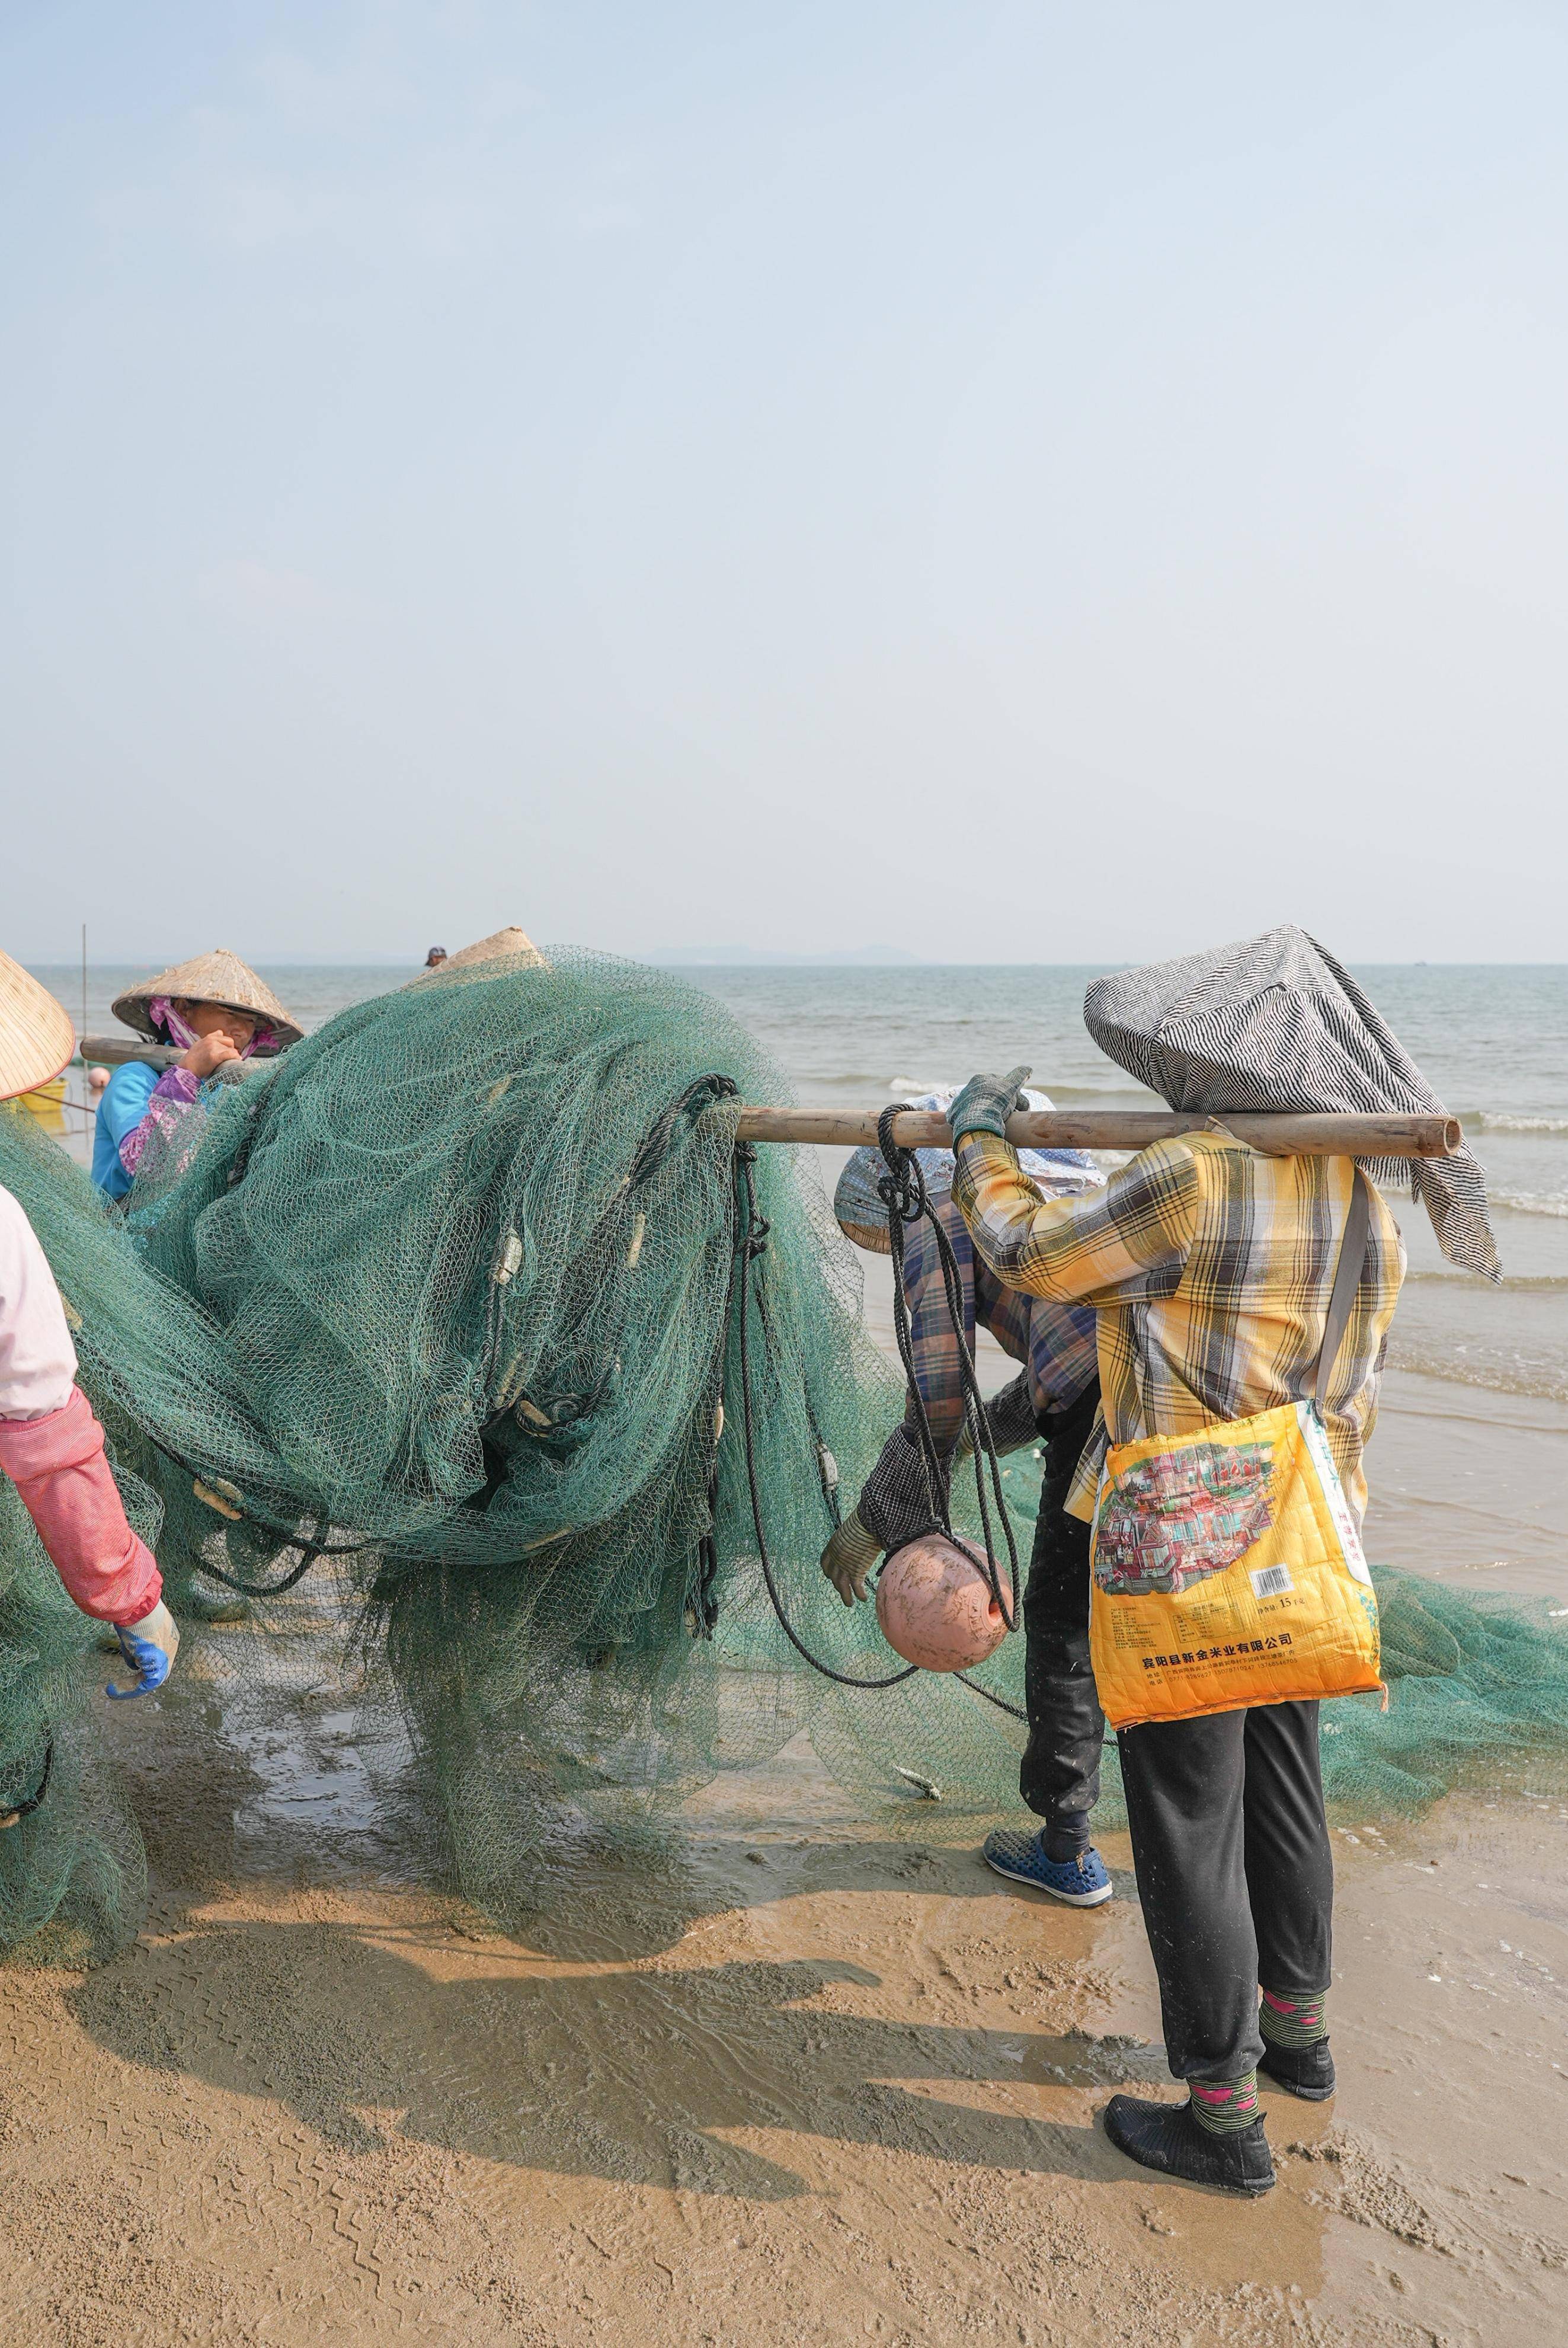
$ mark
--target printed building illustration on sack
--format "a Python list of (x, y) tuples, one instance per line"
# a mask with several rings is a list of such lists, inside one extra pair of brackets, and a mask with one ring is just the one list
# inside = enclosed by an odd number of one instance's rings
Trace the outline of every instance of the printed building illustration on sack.
[(1229, 1447), (1200, 1445), (1154, 1455), (1119, 1476), (1105, 1501), (1095, 1537), (1094, 1572), (1099, 1587), (1112, 1594), (1175, 1593), (1232, 1564), (1262, 1538), (1273, 1522), (1272, 1490), (1274, 1446), (1263, 1441)]

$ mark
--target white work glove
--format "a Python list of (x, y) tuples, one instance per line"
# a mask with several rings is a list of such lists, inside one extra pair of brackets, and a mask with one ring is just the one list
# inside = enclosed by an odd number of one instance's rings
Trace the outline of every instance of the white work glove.
[(868, 1530), (856, 1510), (834, 1531), (821, 1556), (821, 1569), (848, 1608), (867, 1598), (866, 1580), (882, 1553), (882, 1543)]
[(137, 1685), (123, 1688), (108, 1684), (107, 1693), (111, 1698), (122, 1700), (142, 1696), (161, 1687), (169, 1675), (179, 1646), (179, 1631), (171, 1615), (161, 1599), (148, 1614), (132, 1623), (114, 1625), (121, 1654), (138, 1675)]

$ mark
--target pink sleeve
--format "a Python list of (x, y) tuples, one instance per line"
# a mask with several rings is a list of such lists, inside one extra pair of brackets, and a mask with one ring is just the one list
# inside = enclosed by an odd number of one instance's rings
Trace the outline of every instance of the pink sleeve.
[(160, 1600), (162, 1583), (154, 1557), (129, 1525), (106, 1456), (104, 1432), (84, 1394), (73, 1387), (65, 1406), (42, 1418), (0, 1420), (0, 1467), (13, 1479), (68, 1594), (83, 1613), (115, 1624), (138, 1622)]

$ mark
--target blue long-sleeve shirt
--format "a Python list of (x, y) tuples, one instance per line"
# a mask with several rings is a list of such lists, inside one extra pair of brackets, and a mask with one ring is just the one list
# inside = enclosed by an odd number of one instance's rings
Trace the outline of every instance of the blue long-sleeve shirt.
[(127, 1196), (133, 1178), (124, 1165), (120, 1153), (122, 1144), (145, 1118), (160, 1071), (144, 1063), (132, 1061), (118, 1067), (98, 1103), (92, 1166), (92, 1180), (114, 1200)]

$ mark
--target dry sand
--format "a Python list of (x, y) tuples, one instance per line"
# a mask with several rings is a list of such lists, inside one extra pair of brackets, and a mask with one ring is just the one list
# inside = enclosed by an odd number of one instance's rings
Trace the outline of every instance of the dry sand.
[(331, 1715), (302, 1762), (286, 1709), (246, 1765), (222, 1756), (202, 1647), (162, 1701), (113, 1715), (154, 1865), (154, 1910), (138, 1946), (98, 1971), (7, 1969), (0, 2195), (8, 2247), (0, 2317), (5, 2344), (422, 2343), (436, 2348), (676, 2348), (676, 2343), (1532, 2343), (1568, 2338), (1568, 2130), (1564, 2129), (1565, 1816), (1554, 1802), (1495, 1811), (1459, 1803), (1403, 1836), (1343, 1835), (1334, 2034), (1344, 2088), (1328, 2109), (1265, 2096), (1282, 2185), (1257, 2205), (1160, 2182), (1110, 2148), (1094, 2116), (1119, 2085), (1167, 2094), (1153, 1982), (1122, 1839), (1106, 1838), (1118, 1898), (1087, 1915), (1005, 1888), (967, 1848), (868, 1839), (805, 1749), (710, 1790), (653, 1852), (583, 1855), (574, 1892), (517, 1939), (396, 1878), (370, 1843), (353, 1748)]

